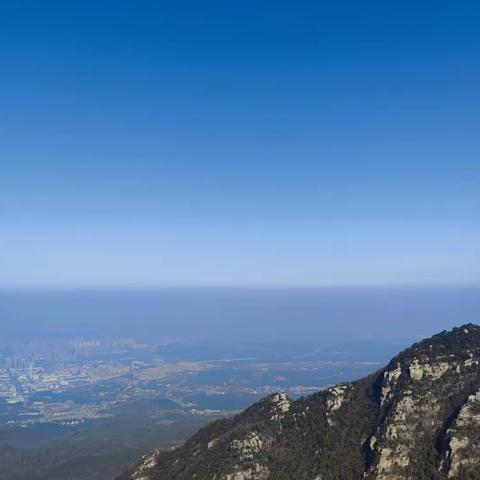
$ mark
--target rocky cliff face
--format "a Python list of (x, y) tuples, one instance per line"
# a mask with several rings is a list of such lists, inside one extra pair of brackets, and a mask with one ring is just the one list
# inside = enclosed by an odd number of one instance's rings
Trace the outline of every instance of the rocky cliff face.
[(359, 381), (339, 385), (293, 402), (281, 393), (274, 394), (253, 405), (237, 417), (215, 422), (202, 429), (181, 447), (167, 452), (155, 451), (120, 479), (125, 480), (312, 480), (415, 480), (480, 479), (480, 327), (470, 324), (424, 340), (399, 354), (382, 370)]

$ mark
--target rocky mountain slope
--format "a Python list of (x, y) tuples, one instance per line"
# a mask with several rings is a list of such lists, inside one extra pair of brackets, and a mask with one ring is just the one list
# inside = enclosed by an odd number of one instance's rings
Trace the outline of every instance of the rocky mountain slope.
[(262, 400), (235, 417), (215, 422), (202, 429), (179, 448), (169, 451), (154, 451), (120, 479), (125, 480), (352, 480), (454, 480), (480, 479), (480, 327), (469, 324), (419, 342), (392, 359), (384, 369), (359, 381), (338, 385), (294, 402), (281, 393), (274, 394)]

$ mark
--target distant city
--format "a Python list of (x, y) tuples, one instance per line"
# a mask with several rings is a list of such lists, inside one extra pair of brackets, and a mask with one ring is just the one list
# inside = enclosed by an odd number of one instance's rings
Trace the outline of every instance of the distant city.
[(192, 361), (179, 358), (166, 361), (162, 356), (162, 348), (132, 339), (116, 339), (109, 341), (94, 339), (82, 339), (60, 343), (36, 342), (32, 344), (16, 345), (13, 353), (0, 355), (0, 425), (25, 428), (32, 424), (53, 422), (65, 425), (76, 425), (85, 421), (112, 415), (111, 408), (137, 399), (159, 397), (171, 400), (177, 405), (195, 415), (224, 415), (243, 407), (251, 400), (280, 389), (294, 396), (304, 395), (345, 378), (355, 377), (378, 368), (380, 362), (364, 361), (303, 361), (301, 357), (293, 361), (266, 362), (254, 357), (228, 358)]

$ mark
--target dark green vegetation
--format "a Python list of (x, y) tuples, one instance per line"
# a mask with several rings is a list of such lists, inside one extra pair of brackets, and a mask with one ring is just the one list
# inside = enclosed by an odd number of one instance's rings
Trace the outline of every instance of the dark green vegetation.
[(111, 409), (112, 417), (88, 421), (78, 426), (70, 427), (54, 424), (38, 424), (25, 429), (7, 429), (0, 431), (0, 479), (5, 480), (73, 480), (110, 479), (119, 474), (146, 452), (155, 446), (167, 448), (177, 444), (208, 421), (206, 417), (198, 417), (188, 414), (169, 400), (154, 399), (133, 402)]
[(274, 394), (262, 400), (235, 417), (215, 422), (203, 428), (180, 448), (168, 451), (155, 451), (120, 479), (219, 480), (448, 480), (480, 479), (480, 327), (470, 324), (449, 332), (444, 332), (416, 344), (391, 360), (387, 367), (359, 381), (342, 384), (293, 402), (282, 394)]

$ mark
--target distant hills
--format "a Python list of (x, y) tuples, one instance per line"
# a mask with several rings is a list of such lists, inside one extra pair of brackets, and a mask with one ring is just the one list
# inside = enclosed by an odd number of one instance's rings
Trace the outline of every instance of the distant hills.
[(124, 480), (327, 480), (463, 480), (480, 479), (480, 328), (471, 323), (424, 340), (397, 355), (385, 368), (361, 380), (332, 387), (310, 396), (293, 401), (281, 393), (270, 395), (235, 417), (214, 422), (203, 428), (180, 447), (169, 451), (154, 451), (119, 479)]

